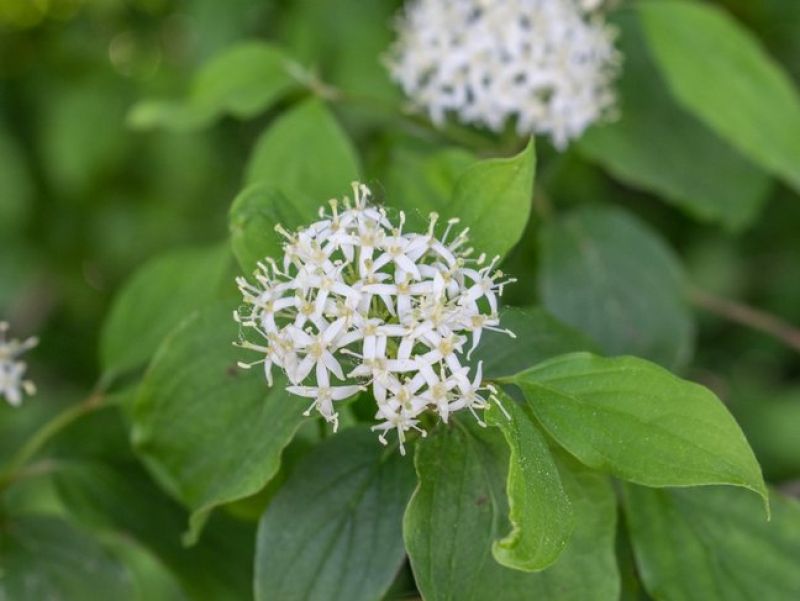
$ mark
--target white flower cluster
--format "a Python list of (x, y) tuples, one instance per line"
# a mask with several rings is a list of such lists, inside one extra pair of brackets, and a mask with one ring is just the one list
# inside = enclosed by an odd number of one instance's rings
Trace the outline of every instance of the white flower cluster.
[(369, 205), (371, 191), (363, 184), (353, 183), (354, 202), (330, 200), (331, 213), (320, 210), (320, 221), (293, 233), (277, 228), (286, 239), (282, 263), (267, 258), (255, 273), (253, 284), (244, 278), (236, 279), (246, 305), (233, 315), (243, 328), (258, 333), (258, 343), (243, 339), (238, 345), (264, 354), (264, 359), (239, 365), (246, 368), (263, 362), (268, 383), (272, 385), (272, 365), (282, 368), (291, 383), (287, 390), (292, 394), (314, 399), (306, 414), (314, 408), (337, 429), (339, 416), (333, 404), (370, 388), (377, 404), (379, 440), (386, 445), (386, 432), (396, 430), (402, 453), (406, 431), (413, 429), (425, 434), (419, 423), (423, 413), (430, 410), (446, 422), (450, 413), (466, 408), (473, 413), (487, 407), (487, 397), (497, 402), (492, 385), (483, 385), (480, 363), (473, 374), (463, 362), (466, 347), (474, 351), (484, 329), (500, 331), (497, 299), (507, 282), (496, 268), (497, 258), (487, 264), (483, 255), (472, 260), (466, 229), (449, 240), (456, 219), (450, 220), (441, 238), (435, 235), (437, 216), (432, 213), (427, 234), (404, 233), (405, 214), (399, 212), (399, 224), (393, 225), (384, 209)]
[(23, 393), (30, 395), (35, 394), (35, 385), (29, 380), (23, 379), (27, 367), (24, 361), (17, 360), (20, 355), (38, 344), (38, 339), (31, 337), (24, 341), (20, 341), (16, 339), (7, 340), (7, 332), (10, 326), (5, 322), (0, 322), (0, 397), (4, 397), (10, 405), (17, 406), (21, 404)]
[(509, 119), (515, 117), (518, 134), (540, 133), (550, 136), (555, 146), (562, 149), (594, 122), (610, 113), (616, 101), (612, 83), (618, 73), (619, 57), (614, 47), (614, 32), (594, 10), (600, 3), (595, 0), (411, 0), (398, 20), (398, 38), (389, 52), (388, 65), (391, 75), (417, 107), (426, 108), (435, 124), (442, 124), (451, 111), (462, 122), (481, 125), (495, 131), (501, 131)]

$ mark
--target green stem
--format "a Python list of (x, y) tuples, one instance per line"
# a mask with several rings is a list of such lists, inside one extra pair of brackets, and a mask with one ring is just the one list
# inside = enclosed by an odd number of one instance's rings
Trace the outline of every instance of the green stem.
[(19, 448), (0, 474), (0, 494), (15, 482), (30, 460), (57, 434), (84, 415), (91, 413), (103, 407), (105, 398), (101, 392), (95, 392), (81, 402), (67, 408), (47, 422), (29, 438), (25, 444)]

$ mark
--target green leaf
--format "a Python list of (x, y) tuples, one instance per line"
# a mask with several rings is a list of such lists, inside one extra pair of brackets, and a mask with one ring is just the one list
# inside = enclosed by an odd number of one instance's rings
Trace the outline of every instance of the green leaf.
[(618, 86), (621, 99), (619, 120), (592, 128), (579, 142), (581, 152), (607, 169), (622, 182), (655, 194), (698, 219), (719, 222), (731, 229), (737, 229), (752, 222), (762, 205), (769, 187), (769, 178), (736, 150), (718, 137), (700, 121), (673, 100), (650, 57), (636, 15), (626, 10), (616, 20), (621, 32), (619, 48), (625, 58), (623, 76)]
[(134, 599), (131, 577), (127, 570), (91, 537), (60, 518), (29, 515), (0, 520), (0, 557), (2, 561), (2, 576), (0, 580), (0, 598), (11, 600), (57, 599), (67, 601), (84, 601), (97, 597), (98, 591), (105, 598), (123, 601)]
[(205, 127), (224, 114), (229, 114), (241, 119), (249, 119), (264, 111), (290, 92), (301, 87), (294, 74), (299, 68), (280, 47), (261, 42), (252, 41), (236, 44), (217, 56), (202, 68), (195, 77), (189, 97), (181, 101), (145, 101), (135, 106), (128, 117), (129, 123), (136, 128), (166, 127), (177, 130), (191, 130)]
[(767, 491), (756, 459), (737, 423), (713, 393), (700, 385), (680, 379), (659, 366), (635, 357), (602, 358), (586, 353), (576, 353), (549, 360), (507, 379), (521, 388), (535, 416), (556, 441), (588, 467), (608, 472), (622, 479), (649, 486), (686, 486), (724, 484), (744, 487), (758, 493), (767, 504)]
[(539, 571), (553, 564), (562, 552), (574, 528), (575, 520), (571, 505), (562, 485), (558, 470), (544, 438), (528, 413), (529, 409), (519, 406), (505, 394), (498, 392), (504, 408), (510, 414), (510, 420), (493, 404), (485, 415), (488, 423), (501, 429), (510, 449), (510, 456), (507, 483), (509, 514), (512, 530), (504, 539), (494, 541), (492, 549), (495, 558), (501, 565), (525, 571)]
[(278, 471), (281, 453), (303, 421), (303, 405), (290, 397), (284, 389), (284, 381), (279, 377), (272, 388), (268, 388), (262, 370), (245, 371), (237, 367), (237, 360), (247, 359), (243, 350), (233, 347), (238, 329), (232, 318), (230, 307), (225, 304), (211, 307), (188, 318), (170, 336), (160, 348), (144, 378), (134, 412), (133, 438), (138, 452), (161, 484), (192, 510), (189, 539), (195, 538), (208, 514), (216, 506), (250, 496), (260, 490)]
[(222, 292), (225, 286), (234, 289), (233, 281), (225, 279), (231, 272), (232, 263), (228, 249), (223, 246), (174, 251), (151, 260), (136, 272), (118, 294), (103, 327), (100, 344), (100, 361), (104, 373), (117, 375), (144, 365), (152, 356), (165, 336), (192, 311), (209, 304), (223, 296)]
[(448, 217), (457, 216), (451, 204), (457, 178), (470, 166), (478, 161), (472, 153), (457, 147), (443, 149), (413, 140), (403, 140), (391, 146), (385, 177), (386, 198), (391, 205), (402, 209), (406, 212), (409, 231), (424, 231), (428, 224), (430, 212), (435, 212)]
[(380, 598), (390, 585), (404, 558), (401, 526), (402, 512), (415, 484), (410, 461), (393, 449), (384, 449), (366, 428), (349, 428), (318, 446), (300, 462), (262, 517), (257, 537), (255, 595), (257, 601), (274, 600), (372, 601)]
[(625, 489), (625, 510), (640, 575), (648, 592), (656, 598), (671, 601), (705, 601), (711, 599), (742, 601), (753, 599), (768, 599), (772, 601), (794, 601), (800, 589), (800, 572), (797, 568), (797, 561), (800, 556), (800, 504), (777, 494), (772, 495), (772, 521), (765, 521), (754, 498), (735, 490), (719, 488), (680, 490), (653, 490), (627, 485)]
[(630, 215), (618, 209), (606, 208), (583, 208), (575, 211), (560, 219), (546, 223), (541, 232), (541, 267), (538, 279), (544, 306), (560, 319), (592, 337), (606, 354), (636, 354), (673, 368), (687, 365), (693, 342), (693, 322), (684, 295), (684, 277), (679, 263), (669, 248), (651, 231)]
[(404, 536), (417, 584), (426, 601), (480, 601), (501, 597), (505, 601), (526, 601), (532, 599), (558, 599), (562, 601), (615, 601), (619, 595), (619, 581), (614, 552), (616, 512), (614, 495), (606, 478), (579, 468), (574, 470), (562, 466), (561, 477), (576, 513), (576, 526), (572, 537), (558, 561), (543, 572), (528, 573), (503, 567), (494, 560), (490, 551), (494, 540), (508, 529), (504, 483), (508, 468), (508, 450), (500, 433), (494, 428), (481, 428), (467, 420), (463, 423), (455, 419), (450, 426), (440, 428), (418, 444), (415, 462), (420, 481), (404, 517)]
[(483, 362), (483, 373), (485, 378), (491, 379), (514, 374), (547, 359), (570, 352), (583, 351), (597, 351), (597, 345), (585, 335), (561, 322), (543, 309), (538, 307), (505, 307), (500, 310), (500, 327), (507, 329), (514, 333), (514, 338), (505, 333), (487, 330), (482, 333), (480, 342), (472, 357), (471, 363)]
[(229, 225), (232, 249), (243, 271), (249, 273), (255, 270), (257, 263), (267, 257), (277, 259), (282, 256), (285, 238), (274, 229), (279, 224), (290, 230), (309, 224), (314, 220), (315, 211), (319, 205), (312, 207), (313, 202), (306, 202), (303, 197), (291, 196), (270, 185), (255, 184), (242, 191), (233, 202), (229, 216)]
[(586, 599), (587, 601), (618, 600), (620, 596), (620, 576), (614, 547), (617, 528), (617, 500), (609, 479), (593, 471), (585, 469), (576, 462), (559, 459), (559, 470), (564, 487), (571, 500), (576, 518), (576, 525), (569, 543), (557, 562), (545, 572), (535, 575), (539, 577), (537, 581), (538, 598), (544, 599), (550, 597), (561, 599), (566, 601)]
[(462, 227), (470, 227), (470, 243), (478, 253), (486, 253), (488, 257), (503, 256), (521, 239), (530, 214), (536, 163), (534, 142), (532, 138), (525, 149), (514, 157), (483, 160), (464, 171), (456, 182), (452, 200), (450, 213), (460, 218)]
[(705, 3), (664, 0), (636, 4), (650, 46), (671, 90), (678, 101), (710, 127), (753, 160), (800, 191), (800, 96), (788, 76), (749, 32), (721, 9)]
[(350, 192), (352, 182), (359, 179), (361, 169), (356, 151), (348, 137), (324, 103), (317, 99), (309, 99), (283, 115), (267, 128), (256, 143), (246, 169), (246, 184), (263, 183), (279, 189), (297, 199), (303, 198), (302, 207), (310, 209), (312, 215), (332, 197), (339, 198)]

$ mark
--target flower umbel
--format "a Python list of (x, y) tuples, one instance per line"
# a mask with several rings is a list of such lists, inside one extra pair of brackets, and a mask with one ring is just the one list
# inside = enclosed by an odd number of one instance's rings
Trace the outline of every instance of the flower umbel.
[(619, 58), (613, 43), (614, 33), (594, 11), (600, 3), (592, 0), (410, 0), (397, 23), (398, 38), (389, 53), (388, 66), (392, 77), (416, 105), (427, 110), (435, 124), (442, 124), (448, 113), (454, 113), (461, 122), (481, 125), (495, 131), (501, 131), (509, 119), (515, 117), (519, 135), (538, 133), (549, 135), (557, 148), (564, 148), (570, 139), (576, 138), (592, 123), (609, 113), (615, 102), (612, 83), (618, 71)]
[(403, 454), (406, 431), (413, 429), (425, 435), (420, 419), (425, 412), (438, 414), (445, 423), (452, 412), (467, 408), (480, 421), (477, 411), (486, 408), (490, 400), (499, 404), (491, 385), (482, 385), (480, 364), (473, 377), (464, 361), (479, 343), (483, 329), (511, 333), (500, 328), (497, 305), (505, 284), (511, 282), (496, 267), (499, 257), (487, 262), (484, 255), (472, 259), (467, 230), (451, 235), (458, 219), (448, 221), (440, 238), (436, 234), (438, 216), (432, 213), (426, 234), (404, 232), (405, 215), (400, 211), (398, 223), (393, 223), (385, 210), (370, 204), (371, 191), (363, 184), (353, 183), (354, 199), (330, 200), (330, 212), (320, 209), (320, 220), (293, 233), (277, 227), (286, 239), (282, 261), (267, 258), (254, 273), (254, 281), (237, 278), (245, 306), (233, 315), (243, 328), (256, 333), (258, 341), (243, 339), (239, 346), (262, 353), (262, 360), (239, 364), (246, 369), (260, 363), (271, 386), (273, 365), (283, 369), (291, 383), (288, 392), (312, 400), (306, 414), (314, 409), (336, 428), (338, 424), (337, 402), (370, 388), (376, 402), (379, 438), (386, 445), (386, 433), (396, 431)]
[(0, 397), (4, 397), (11, 406), (18, 406), (22, 403), (23, 392), (29, 395), (35, 394), (35, 386), (32, 381), (23, 378), (27, 367), (26, 363), (17, 359), (24, 353), (38, 344), (38, 338), (31, 337), (22, 342), (17, 339), (6, 340), (9, 327), (7, 322), (0, 322)]

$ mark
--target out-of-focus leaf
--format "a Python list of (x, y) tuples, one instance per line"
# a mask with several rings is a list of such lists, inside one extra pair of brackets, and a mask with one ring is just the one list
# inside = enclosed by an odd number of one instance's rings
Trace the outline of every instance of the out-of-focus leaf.
[(0, 123), (0, 232), (6, 242), (21, 233), (31, 211), (30, 203), (32, 199), (33, 185), (23, 153), (14, 139), (5, 130)]
[(514, 338), (505, 333), (488, 330), (482, 332), (479, 344), (472, 357), (472, 363), (483, 362), (484, 377), (491, 379), (514, 374), (547, 359), (567, 353), (581, 351), (597, 351), (597, 345), (586, 336), (555, 318), (545, 310), (539, 307), (506, 307), (500, 310), (500, 327), (507, 329), (514, 333)]
[(506, 488), (509, 506), (509, 518), (512, 528), (510, 534), (492, 544), (493, 555), (499, 563), (508, 567), (530, 572), (540, 571), (552, 565), (562, 553), (572, 533), (575, 523), (575, 518), (570, 502), (564, 489), (554, 460), (542, 435), (527, 408), (516, 404), (513, 399), (498, 390), (498, 395), (510, 419), (494, 404), (485, 413), (488, 424), (498, 427), (502, 431), (510, 450), (509, 468)]
[(298, 80), (292, 73), (300, 69), (281, 48), (264, 42), (250, 41), (237, 44), (212, 59), (196, 75), (190, 92), (186, 100), (172, 101), (144, 101), (134, 107), (128, 117), (129, 124), (137, 128), (166, 127), (177, 130), (190, 130), (205, 127), (223, 115), (228, 114), (241, 119), (249, 119), (264, 111), (291, 91), (299, 88)]
[(658, 362), (670, 368), (678, 368), (687, 364), (693, 345), (693, 322), (684, 295), (683, 271), (671, 250), (651, 231), (629, 214), (610, 208), (589, 208), (576, 210), (562, 218), (546, 223), (541, 232), (541, 265), (539, 283), (544, 306), (560, 319), (592, 337), (607, 354), (636, 354)]
[(94, 598), (101, 592), (103, 597), (122, 601), (134, 599), (133, 585), (130, 574), (115, 558), (90, 536), (60, 518), (30, 515), (0, 519), (0, 557), (2, 561), (2, 575), (0, 579), (0, 598), (9, 600), (62, 599), (66, 601), (83, 601)]
[(797, 568), (797, 561), (800, 556), (800, 503), (772, 494), (772, 520), (766, 521), (756, 499), (737, 490), (720, 488), (677, 490), (655, 490), (625, 485), (625, 510), (640, 575), (647, 590), (655, 598), (670, 601), (687, 601), (768, 599), (772, 601), (794, 601), (800, 588), (800, 572)]
[(127, 151), (124, 121), (126, 99), (124, 91), (114, 79), (99, 77), (63, 84), (55, 84), (47, 91), (58, 98), (58, 102), (45, 102), (37, 119), (42, 156), (42, 162), (49, 184), (58, 195), (64, 197), (76, 197), (86, 192), (93, 183), (119, 166)]
[(729, 228), (738, 228), (752, 222), (763, 202), (769, 186), (769, 178), (736, 150), (720, 139), (700, 121), (674, 102), (649, 55), (635, 14), (625, 11), (618, 20), (621, 32), (620, 49), (625, 58), (623, 76), (619, 84), (621, 103), (619, 120), (593, 128), (578, 142), (582, 153), (607, 168), (613, 175), (629, 185), (655, 193), (698, 219), (719, 222)]
[(246, 179), (248, 184), (260, 183), (274, 187), (296, 198), (304, 198), (303, 206), (313, 210), (312, 215), (332, 197), (338, 198), (350, 192), (350, 183), (359, 179), (361, 170), (356, 150), (333, 115), (323, 102), (317, 99), (310, 99), (297, 106), (270, 125), (258, 140), (248, 162)]
[(295, 0), (286, 6), (277, 31), (279, 38), (307, 63), (320, 72), (323, 80), (358, 98), (377, 99), (382, 102), (393, 101), (400, 96), (398, 89), (390, 82), (384, 62), (384, 57), (393, 37), (391, 26), (392, 14), (396, 7), (396, 2), (364, 2), (360, 0), (339, 0), (335, 3), (312, 0)]
[(730, 400), (731, 410), (739, 422), (758, 458), (768, 479), (777, 480), (800, 478), (800, 389), (789, 389), (778, 393), (759, 386), (756, 390), (737, 391)]
[(619, 597), (619, 578), (614, 553), (616, 511), (613, 491), (605, 478), (580, 468), (572, 469), (562, 465), (561, 477), (576, 514), (576, 527), (566, 548), (557, 562), (542, 572), (528, 573), (503, 567), (494, 560), (490, 551), (493, 542), (508, 531), (507, 514), (508, 507), (504, 487), (508, 463), (508, 450), (499, 432), (493, 428), (481, 428), (471, 422), (454, 419), (449, 427), (442, 427), (418, 445), (415, 463), (419, 479), (419, 485), (406, 511), (404, 522), (404, 536), (418, 588), (426, 600), (481, 601), (499, 597), (506, 601), (526, 601), (530, 599), (558, 599), (562, 601), (613, 601)]
[(624, 480), (655, 487), (724, 484), (743, 487), (758, 493), (767, 504), (767, 492), (758, 463), (737, 423), (714, 394), (700, 385), (680, 379), (661, 367), (635, 357), (602, 358), (586, 353), (574, 353), (547, 361), (507, 379), (520, 387), (534, 415), (555, 440), (588, 467), (608, 472)]
[(232, 262), (228, 249), (222, 245), (209, 248), (174, 251), (150, 261), (138, 270), (117, 296), (102, 331), (100, 346), (101, 365), (105, 373), (119, 374), (143, 365), (150, 359), (165, 336), (193, 311), (224, 297), (225, 288), (234, 289), (233, 279), (226, 281), (225, 277), (231, 273)]
[(800, 192), (800, 95), (790, 79), (749, 32), (721, 9), (710, 4), (677, 0), (660, 0), (636, 4), (648, 42), (673, 94), (681, 104), (757, 163), (780, 177)]
[(394, 449), (386, 449), (376, 442), (375, 435), (364, 428), (349, 428), (319, 446), (302, 460), (265, 512), (259, 527), (256, 556), (255, 596), (258, 601), (284, 600), (289, 601), (371, 601), (380, 597), (390, 585), (404, 558), (401, 524), (403, 509), (414, 487), (414, 477), (410, 459), (404, 458)]
[(110, 407), (72, 424), (54, 442), (52, 453), (57, 465), (52, 477), (59, 499), (74, 518), (105, 536), (122, 539), (145, 549), (157, 559), (157, 563), (173, 575), (188, 598), (199, 601), (237, 601), (250, 595), (252, 588), (252, 545), (254, 537), (254, 526), (229, 519), (222, 513), (212, 516), (205, 528), (202, 541), (188, 549), (180, 541), (186, 522), (187, 511), (158, 488), (135, 457), (130, 446), (127, 426), (116, 408)]
[(278, 471), (281, 453), (303, 421), (304, 406), (291, 399), (284, 389), (284, 381), (279, 377), (272, 388), (268, 388), (262, 370), (245, 371), (237, 367), (237, 361), (248, 358), (245, 351), (231, 345), (237, 338), (237, 326), (232, 319), (230, 306), (222, 304), (194, 314), (182, 323), (163, 343), (145, 376), (135, 408), (133, 438), (138, 452), (161, 484), (192, 510), (189, 539), (195, 539), (210, 511), (217, 506), (250, 496), (260, 490)]
[(534, 142), (532, 138), (526, 148), (515, 157), (488, 159), (474, 164), (461, 174), (456, 181), (451, 204), (445, 216), (460, 218), (460, 227), (470, 227), (470, 243), (478, 253), (485, 253), (490, 258), (496, 255), (505, 256), (521, 237), (530, 214), (536, 163)]
[(186, 513), (180, 506), (157, 489), (138, 464), (125, 462), (101, 463), (95, 460), (72, 461), (56, 472), (55, 480), (59, 494), (66, 506), (87, 524), (100, 530), (120, 533), (135, 540), (154, 554), (162, 564), (176, 576), (182, 588), (191, 599), (207, 601), (227, 600), (236, 601), (250, 592), (252, 574), (251, 561), (252, 529), (243, 524), (214, 515), (204, 530), (203, 541), (190, 548), (183, 547), (181, 535), (185, 525)]

